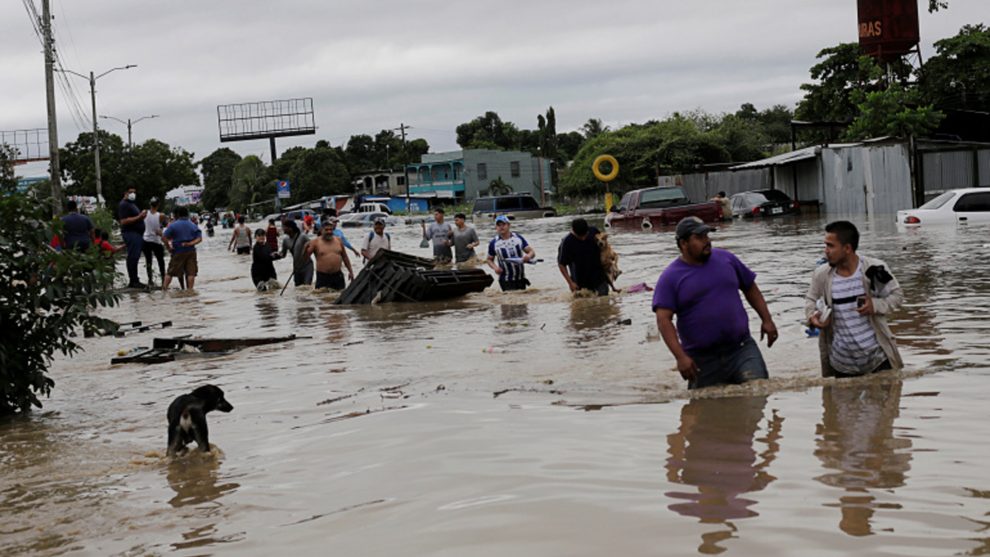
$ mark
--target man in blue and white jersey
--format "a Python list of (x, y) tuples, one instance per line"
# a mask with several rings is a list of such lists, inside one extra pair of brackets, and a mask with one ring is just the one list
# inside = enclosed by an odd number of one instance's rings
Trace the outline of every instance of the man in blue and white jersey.
[(489, 242), (487, 263), (495, 272), (498, 277), (500, 287), (503, 291), (518, 290), (525, 290), (530, 283), (525, 277), (524, 264), (535, 258), (535, 251), (521, 235), (511, 232), (510, 227), (510, 222), (507, 216), (503, 215), (496, 218), (496, 237)]

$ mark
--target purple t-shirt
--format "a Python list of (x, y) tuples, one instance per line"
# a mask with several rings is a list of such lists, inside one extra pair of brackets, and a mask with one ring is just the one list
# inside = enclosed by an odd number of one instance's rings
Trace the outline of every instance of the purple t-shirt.
[(748, 318), (738, 291), (749, 289), (757, 276), (733, 254), (725, 250), (713, 248), (711, 256), (707, 262), (701, 265), (691, 265), (678, 258), (665, 269), (658, 279), (654, 293), (652, 306), (654, 312), (659, 308), (671, 309), (677, 315), (676, 326), (683, 348), (689, 352), (704, 349), (714, 345), (736, 343), (741, 341), (749, 335)]

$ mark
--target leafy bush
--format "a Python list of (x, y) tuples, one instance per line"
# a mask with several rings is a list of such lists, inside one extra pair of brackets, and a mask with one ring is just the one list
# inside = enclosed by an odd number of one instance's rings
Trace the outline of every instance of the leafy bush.
[(45, 374), (56, 352), (71, 356), (80, 349), (71, 336), (75, 331), (92, 332), (112, 327), (111, 322), (90, 313), (97, 307), (115, 305), (119, 298), (111, 289), (115, 274), (113, 260), (92, 249), (85, 253), (73, 251), (57, 252), (49, 247), (50, 238), (61, 230), (61, 221), (47, 216), (48, 207), (16, 192), (7, 156), (0, 152), (0, 242), (0, 330), (4, 331), (0, 339), (0, 415), (29, 411), (32, 406), (41, 407), (39, 395), (48, 396), (55, 382)]

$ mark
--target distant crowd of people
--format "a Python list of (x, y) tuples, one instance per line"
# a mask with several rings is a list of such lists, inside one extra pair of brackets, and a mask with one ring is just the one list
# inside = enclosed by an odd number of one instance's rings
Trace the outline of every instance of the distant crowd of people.
[[(721, 384), (739, 384), (770, 377), (763, 356), (750, 332), (743, 297), (760, 318), (760, 337), (770, 349), (780, 337), (771, 313), (756, 280), (756, 274), (731, 252), (713, 247), (709, 234), (713, 228), (694, 216), (680, 220), (673, 234), (680, 253), (661, 273), (653, 290), (652, 305), (660, 335), (676, 361), (678, 371), (692, 389)], [(846, 377), (902, 368), (903, 364), (885, 317), (902, 305), (903, 291), (884, 261), (857, 253), (860, 233), (851, 222), (836, 221), (825, 226), (824, 262), (814, 270), (805, 299), (805, 315), (810, 333), (818, 334), (823, 377)], [(302, 221), (269, 219), (266, 227), (251, 231), (243, 217), (237, 218), (227, 248), (239, 254), (252, 254), (251, 279), (259, 291), (279, 286), (274, 261), (291, 255), (293, 284), (340, 290), (355, 278), (349, 251), (368, 262), (393, 246), (383, 218), (376, 219), (358, 251), (339, 228), (336, 212), (329, 208), (321, 216)], [(93, 246), (108, 254), (125, 249), (129, 288), (147, 288), (138, 278), (139, 259), (144, 254), (149, 285), (155, 262), (166, 291), (174, 278), (185, 288), (194, 289), (198, 268), (196, 246), (202, 242), (202, 232), (185, 207), (176, 207), (171, 220), (159, 211), (154, 197), (145, 211), (136, 205), (136, 190), (130, 188), (116, 209), (124, 246), (111, 246), (107, 231), (98, 230), (73, 200), (68, 202), (61, 236), (53, 239), (54, 249), (88, 250)], [(607, 296), (618, 270), (610, 268), (609, 246), (602, 233), (579, 217), (558, 245), (557, 260), (559, 271), (569, 289)], [(499, 216), (483, 262), (495, 273), (502, 291), (525, 290), (529, 284), (524, 267), (537, 261), (534, 247), (521, 235), (512, 231), (509, 217)], [(471, 266), (483, 263), (476, 251), (482, 240), (461, 212), (454, 216), (454, 225), (446, 222), (443, 208), (434, 210), (432, 224), (422, 224), (422, 248), (431, 246), (436, 263)], [(163, 257), (166, 250), (171, 254), (167, 268)]]

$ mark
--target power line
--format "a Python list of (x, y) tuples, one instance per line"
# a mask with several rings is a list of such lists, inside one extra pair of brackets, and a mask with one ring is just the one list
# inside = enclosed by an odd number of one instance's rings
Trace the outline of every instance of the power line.
[[(82, 130), (86, 129), (86, 118), (79, 98), (72, 85), (61, 71), (59, 71), (57, 81), (63, 93), (63, 102), (69, 110), (70, 115), (78, 129)], [(32, 0), (21, 0), (24, 6), (32, 26), (32, 28), (42, 47), (45, 47), (40, 24), (41, 18)], [(54, 50), (55, 66), (60, 70), (64, 69), (58, 51)]]

